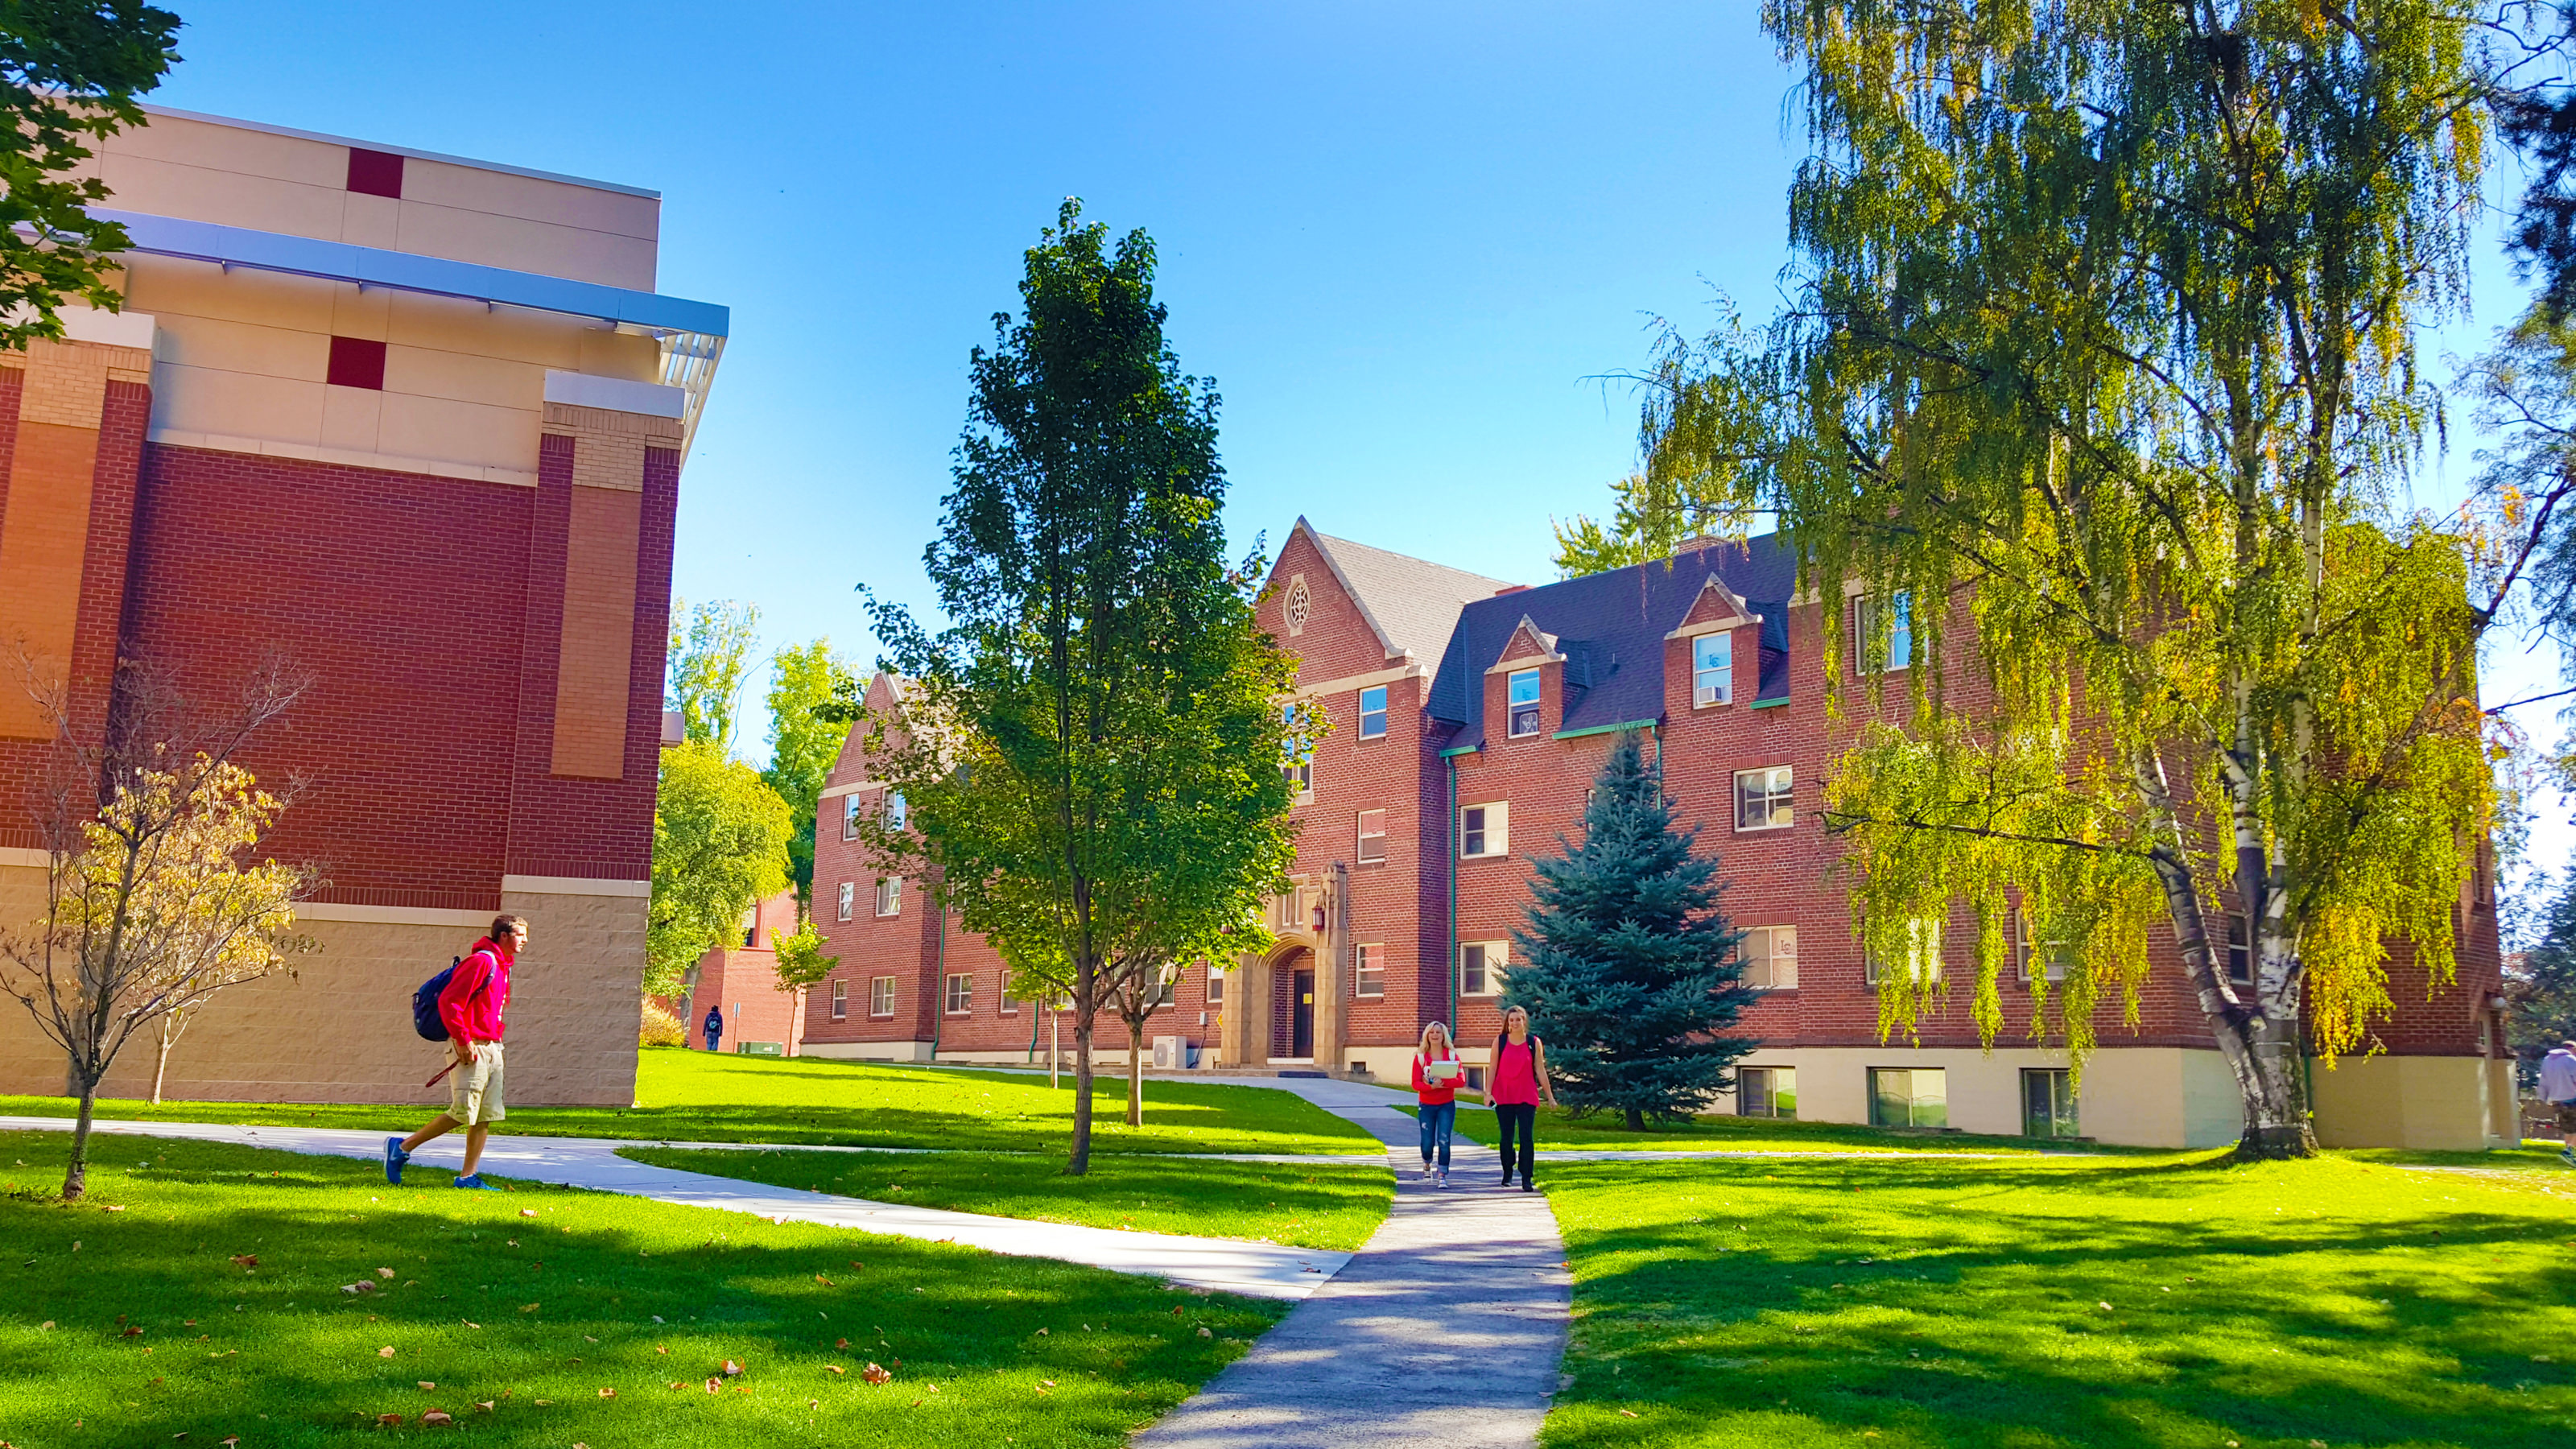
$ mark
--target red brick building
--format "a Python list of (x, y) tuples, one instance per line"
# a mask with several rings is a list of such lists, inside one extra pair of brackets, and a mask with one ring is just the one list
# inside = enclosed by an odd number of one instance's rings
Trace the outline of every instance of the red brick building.
[[(533, 926), (511, 1007), (515, 1100), (625, 1104), (632, 1099), (676, 496), (682, 461), (728, 328), (726, 309), (655, 292), (659, 196), (647, 190), (156, 108), (147, 125), (111, 138), (91, 165), (132, 237), (122, 313), (70, 312), (67, 339), (0, 356), (0, 636), (68, 690), (75, 731), (98, 732), (116, 657), (155, 658), (207, 695), (235, 686), (254, 657), (281, 652), (316, 681), (287, 724), (260, 740), (246, 761), (264, 780), (310, 780), (273, 842), (280, 858), (316, 862), (329, 886), (298, 915), (319, 946), (297, 974), (224, 993), (177, 1047), (168, 1090), (178, 1097), (375, 1101), (414, 1098), (436, 1052), (411, 1032), (408, 993), (508, 909)], [(44, 874), (29, 785), (51, 749), (51, 725), (14, 683), (0, 691), (0, 915), (31, 918)], [(64, 1070), (15, 1008), (0, 1012), (0, 1091), (58, 1091)], [(132, 1052), (103, 1090), (129, 1094), (152, 1067)]]
[[(685, 1026), (688, 1046), (705, 1047), (704, 1023), (711, 1009), (721, 1014), (725, 1026), (718, 1039), (721, 1052), (800, 1055), (805, 1018), (805, 992), (779, 990), (773, 941), (778, 934), (793, 934), (799, 927), (796, 898), (792, 888), (756, 904), (746, 915), (740, 940), (708, 951), (688, 973), (683, 996), (669, 1007)], [(828, 1008), (834, 986), (822, 987)]]
[[(1829, 870), (1839, 853), (1818, 819), (1820, 782), (1849, 732), (1827, 720), (1821, 612), (1772, 538), (1704, 546), (1661, 563), (1527, 589), (1318, 534), (1301, 520), (1284, 545), (1261, 605), (1265, 625), (1300, 658), (1299, 695), (1322, 707), (1333, 727), (1302, 772), (1298, 874), (1269, 921), (1280, 944), (1264, 958), (1183, 972), (1166, 1030), (1229, 1066), (1364, 1075), (1400, 1082), (1423, 1023), (1451, 1021), (1470, 1063), (1487, 1059), (1534, 858), (1576, 832), (1586, 792), (1620, 730), (1648, 731), (1682, 818), (1717, 857), (1762, 997), (1742, 1025), (1762, 1042), (1723, 1111), (2181, 1146), (2233, 1142), (2242, 1125), (2236, 1093), (2166, 938), (2159, 937), (2137, 1032), (2109, 1027), (2076, 1092), (2064, 1053), (2030, 1045), (2027, 978), (2006, 982), (2006, 1022), (1992, 1051), (1981, 1049), (1962, 990), (1923, 1025), (1918, 1042), (1879, 1040), (1876, 996)], [(2491, 880), (2482, 869), (2460, 903), (2461, 972), (2438, 991), (2401, 961), (2391, 972), (2398, 1017), (2377, 1027), (2384, 1054), (2313, 1071), (2318, 1133), (2329, 1144), (2477, 1147), (2512, 1130)], [(1020, 1004), (994, 1001), (1001, 968), (988, 949), (939, 921), (869, 909), (890, 901), (839, 828), (843, 811), (885, 808), (853, 751), (833, 773), (816, 872), (827, 932), (887, 1010), (808, 1024), (809, 1051), (969, 1060), (1025, 1053), (1031, 1017)], [(1971, 978), (1973, 930), (1963, 915), (1942, 934), (1944, 971)], [(1891, 652), (1886, 708), (1900, 708), (1910, 640)], [(871, 688), (871, 708), (894, 705), (883, 679)]]

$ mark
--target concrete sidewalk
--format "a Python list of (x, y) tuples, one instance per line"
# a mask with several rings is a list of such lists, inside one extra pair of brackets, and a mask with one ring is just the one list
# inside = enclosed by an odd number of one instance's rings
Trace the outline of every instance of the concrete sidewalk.
[(1376, 1095), (1322, 1104), (1386, 1141), (1399, 1187), (1388, 1219), (1357, 1256), (1202, 1391), (1131, 1441), (1137, 1449), (1513, 1449), (1533, 1445), (1558, 1382), (1569, 1317), (1571, 1279), (1557, 1227), (1543, 1195), (1498, 1188), (1499, 1154), (1453, 1137), (1452, 1188), (1435, 1190), (1420, 1179), (1417, 1123), (1387, 1101), (1411, 1098), (1355, 1084), (1312, 1082)]
[[(1182, 1285), (1277, 1299), (1306, 1298), (1350, 1260), (1351, 1254), (1232, 1240), (1118, 1231), (912, 1207), (779, 1187), (649, 1165), (616, 1155), (619, 1148), (668, 1145), (744, 1149), (746, 1144), (676, 1144), (623, 1140), (494, 1135), (487, 1143), (481, 1168), (492, 1175), (644, 1197), (660, 1201), (972, 1246), (1010, 1255), (1056, 1258), (1115, 1271), (1158, 1277)], [(92, 1124), (96, 1132), (214, 1142), (380, 1161), (385, 1134), (350, 1130), (103, 1120)], [(415, 1166), (453, 1169), (463, 1149), (459, 1135), (451, 1134), (415, 1153)], [(0, 1116), (0, 1130), (68, 1131), (68, 1118)], [(1369, 1158), (1341, 1158), (1343, 1163), (1368, 1163)]]

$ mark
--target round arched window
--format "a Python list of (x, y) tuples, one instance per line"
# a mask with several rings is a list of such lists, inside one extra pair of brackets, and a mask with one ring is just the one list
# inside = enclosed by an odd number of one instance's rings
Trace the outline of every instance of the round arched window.
[(1311, 612), (1311, 595), (1303, 579), (1294, 582), (1287, 598), (1285, 607), (1287, 620), (1292, 633), (1300, 632)]

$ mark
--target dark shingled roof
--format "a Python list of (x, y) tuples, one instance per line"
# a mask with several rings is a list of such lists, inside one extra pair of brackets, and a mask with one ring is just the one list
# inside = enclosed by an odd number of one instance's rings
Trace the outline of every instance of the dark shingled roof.
[(1761, 615), (1758, 700), (1787, 694), (1787, 604), (1796, 587), (1796, 565), (1774, 534), (1743, 541), (1708, 541), (1671, 559), (1500, 595), (1465, 605), (1445, 650), (1429, 704), (1432, 717), (1459, 725), (1447, 749), (1481, 748), (1485, 670), (1497, 662), (1523, 617), (1558, 639), (1558, 651), (1567, 658), (1568, 699), (1561, 728), (1568, 731), (1663, 718), (1665, 636), (1679, 625), (1712, 575), (1746, 601), (1751, 612)]

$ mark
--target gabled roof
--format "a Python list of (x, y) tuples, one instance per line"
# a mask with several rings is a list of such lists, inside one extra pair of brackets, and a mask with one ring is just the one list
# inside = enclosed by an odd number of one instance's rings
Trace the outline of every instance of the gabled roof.
[(1460, 725), (1449, 747), (1474, 748), (1483, 744), (1483, 668), (1499, 659), (1522, 623), (1555, 639), (1570, 682), (1586, 688), (1569, 694), (1561, 729), (1574, 730), (1662, 718), (1664, 710), (1664, 649), (1666, 638), (1687, 618), (1713, 578), (1759, 618), (1760, 682), (1755, 698), (1777, 698), (1787, 690), (1787, 603), (1796, 586), (1795, 561), (1771, 534), (1744, 542), (1709, 540), (1674, 558), (1564, 581), (1469, 604), (1461, 609), (1429, 700), (1432, 717)]
[(1294, 528), (1305, 533), (1376, 631), (1391, 660), (1408, 654), (1428, 669), (1436, 670), (1463, 607), (1512, 587), (1508, 582), (1317, 532), (1302, 516)]

